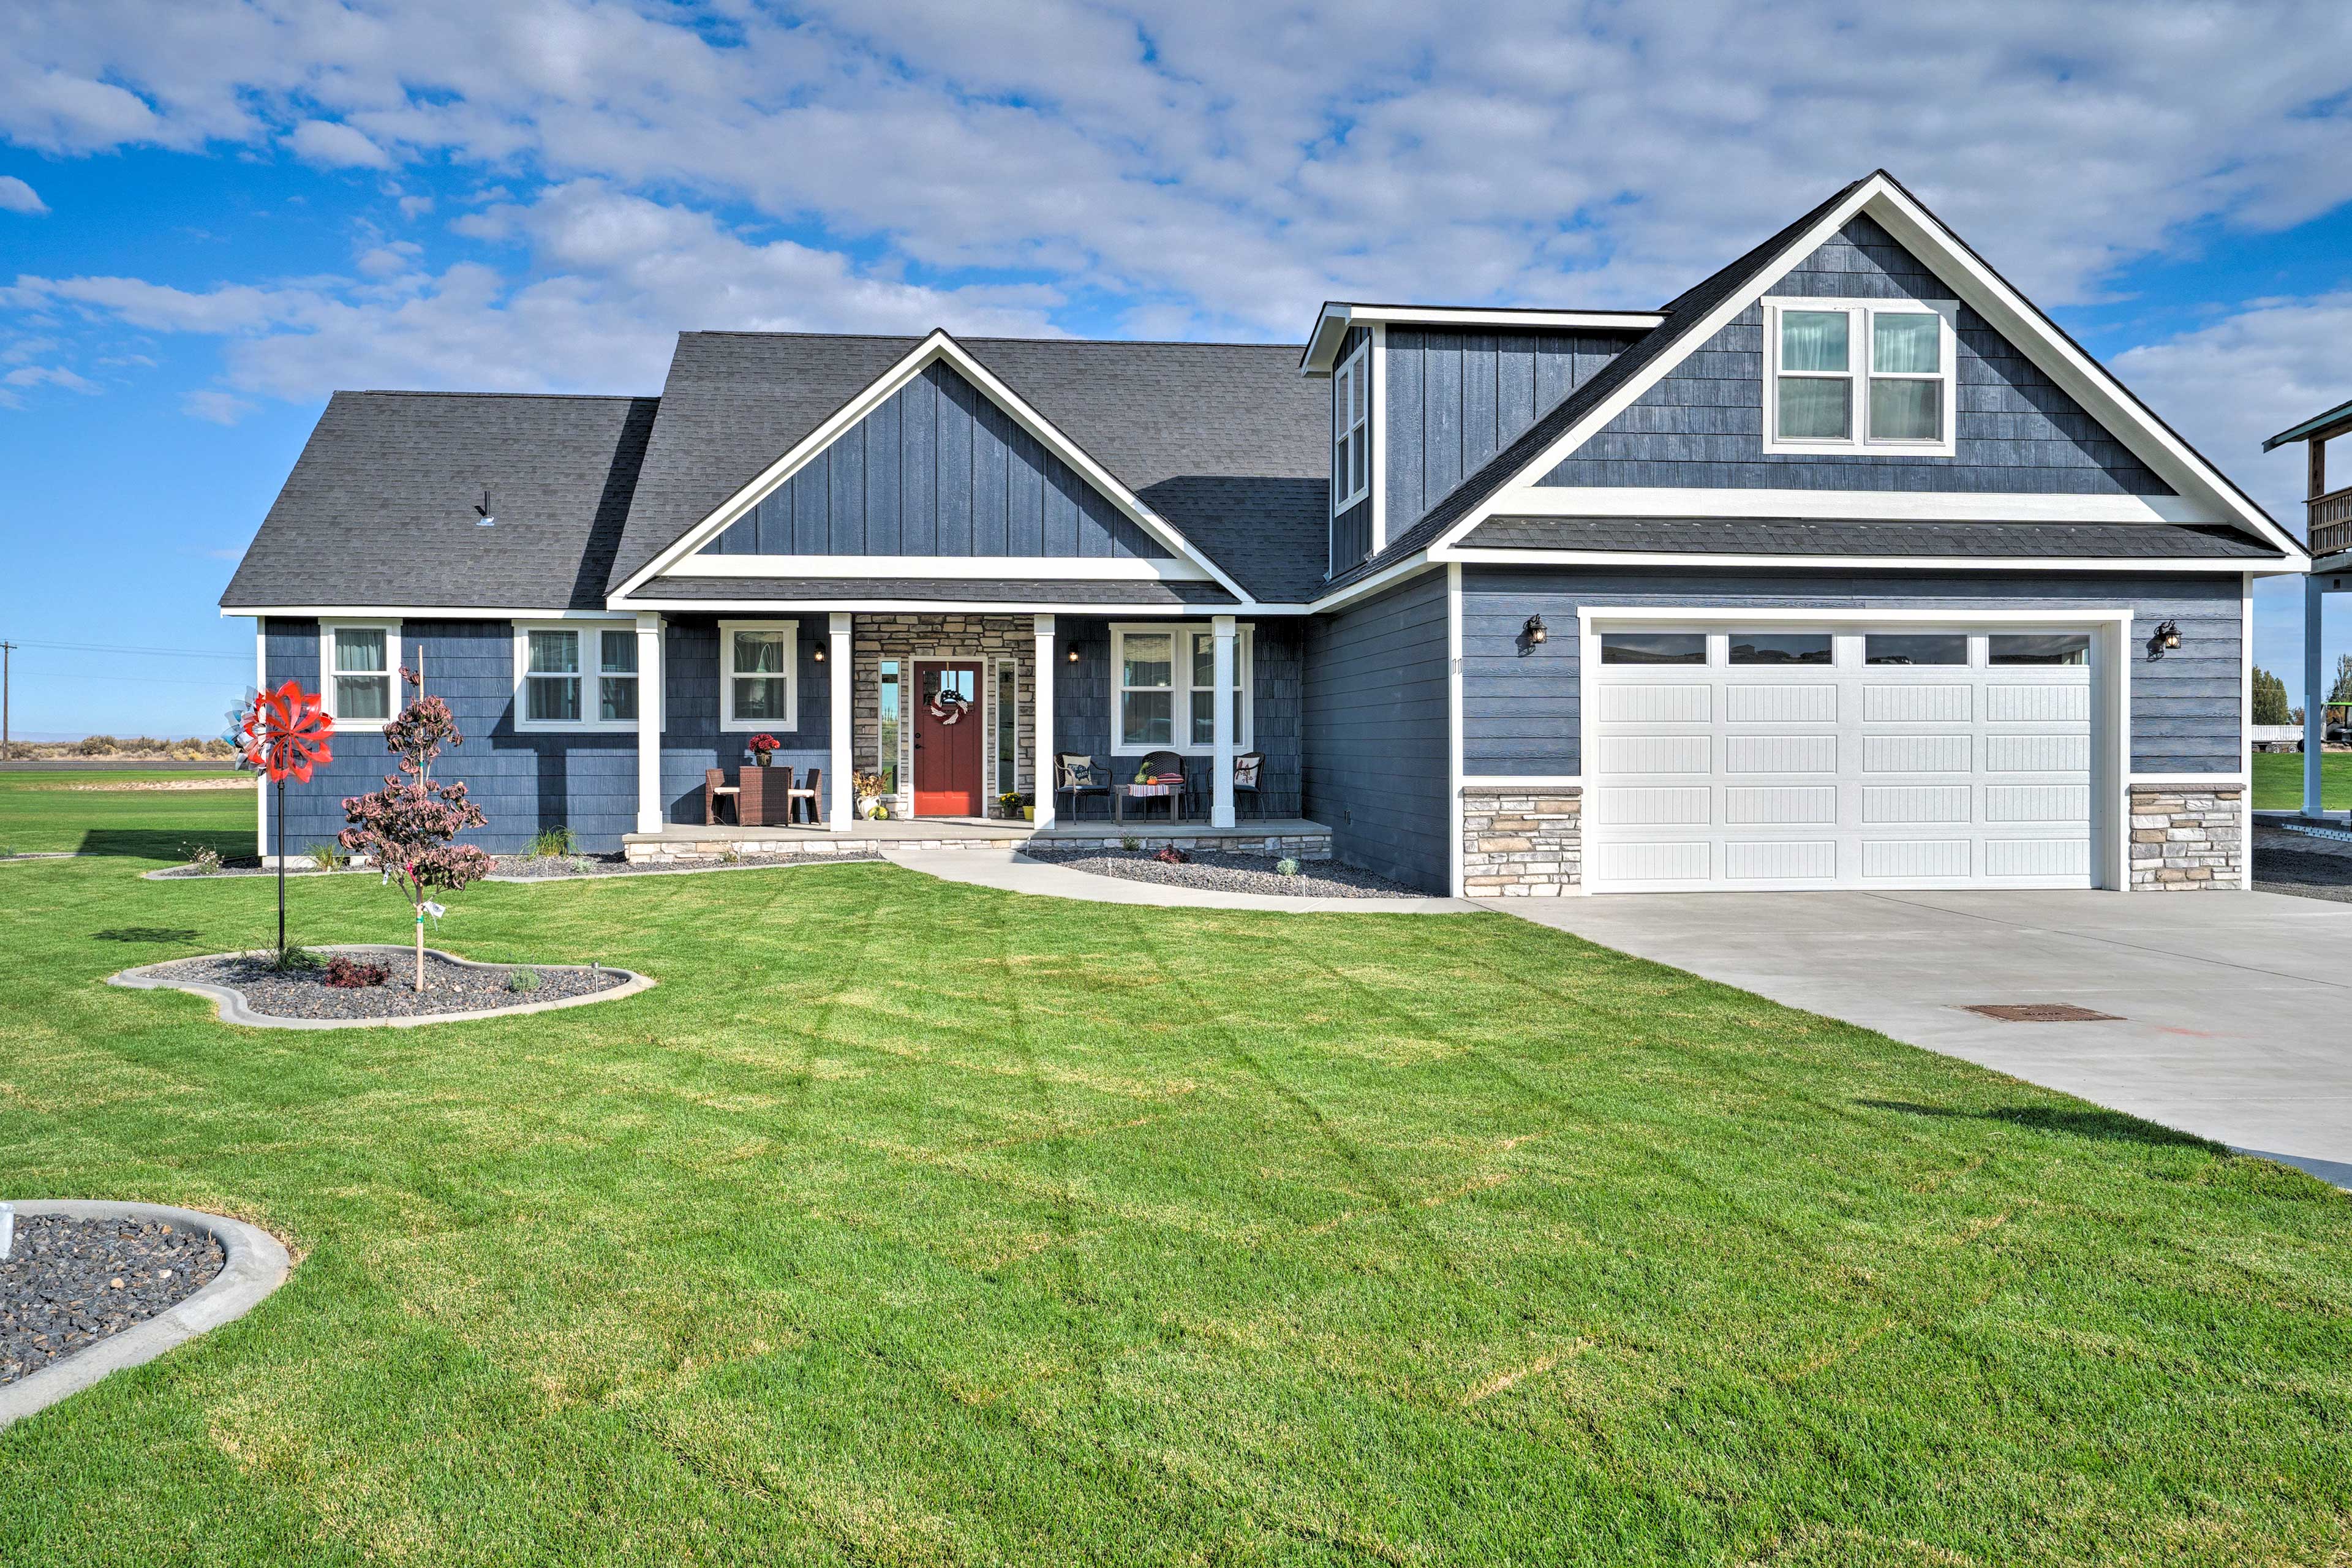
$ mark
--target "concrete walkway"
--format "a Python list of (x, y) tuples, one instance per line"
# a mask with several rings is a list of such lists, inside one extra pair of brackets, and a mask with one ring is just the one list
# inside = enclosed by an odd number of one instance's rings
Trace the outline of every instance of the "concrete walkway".
[(1002, 849), (932, 849), (917, 852), (896, 852), (884, 847), (881, 858), (898, 867), (950, 880), (1026, 894), (1117, 904), (1300, 913), (1304, 912), (1390, 914), (1476, 912), (1485, 906), (1444, 898), (1380, 898), (1301, 897), (1222, 891), (1130, 880), (1055, 866)]
[[(1503, 908), (1547, 925), (2221, 1142), (2297, 1165), (2338, 1185), (2352, 1187), (2352, 905), (2252, 892), (2147, 895), (2063, 891), (1630, 895), (1510, 901)], [(1969, 1004), (2069, 1003), (2119, 1016), (2115, 1023), (2006, 1024), (1959, 1010)]]

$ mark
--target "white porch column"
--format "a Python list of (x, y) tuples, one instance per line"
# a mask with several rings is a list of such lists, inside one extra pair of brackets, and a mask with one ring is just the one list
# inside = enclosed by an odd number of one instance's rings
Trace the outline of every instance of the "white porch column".
[(635, 621), (638, 682), (636, 832), (656, 833), (662, 829), (665, 816), (661, 779), (662, 735), (664, 718), (664, 621), (660, 614), (639, 611)]
[(2306, 575), (2305, 592), (2305, 637), (2304, 647), (2305, 709), (2304, 752), (2304, 814), (2315, 816), (2322, 811), (2322, 766), (2326, 729), (2326, 699), (2328, 688), (2324, 683), (2322, 640), (2325, 579), (2316, 575)]
[(1055, 824), (1055, 789), (1058, 773), (1055, 752), (1055, 617), (1048, 613), (1034, 616), (1034, 745), (1033, 783), (1034, 827), (1042, 831)]
[(845, 612), (832, 612), (829, 624), (831, 783), (828, 794), (827, 827), (837, 834), (849, 832), (853, 826), (854, 715), (852, 709), (852, 614)]
[(1213, 730), (1213, 782), (1211, 825), (1216, 827), (1232, 827), (1235, 822), (1234, 777), (1235, 747), (1234, 702), (1231, 694), (1235, 680), (1235, 618), (1228, 614), (1212, 617), (1213, 654), (1214, 712)]

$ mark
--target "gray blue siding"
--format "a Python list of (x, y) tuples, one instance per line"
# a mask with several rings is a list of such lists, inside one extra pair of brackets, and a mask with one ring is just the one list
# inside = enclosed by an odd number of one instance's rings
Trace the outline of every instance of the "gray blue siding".
[(1303, 716), (1306, 816), (1332, 828), (1335, 852), (1344, 860), (1431, 892), (1446, 892), (1450, 877), (1449, 741), (1445, 574), (1434, 570), (1402, 586), (1314, 618), (1307, 629)]
[(1385, 381), (1387, 534), (1394, 539), (1491, 458), (1634, 341), (1640, 334), (1570, 331), (1498, 332), (1394, 326), (1388, 329)]
[[(2233, 576), (2147, 574), (1952, 574), (1781, 571), (1692, 571), (1464, 567), (1465, 772), (1472, 775), (1580, 774), (1577, 609), (1580, 605), (1951, 610), (2129, 608), (2142, 637), (2166, 618), (2179, 624), (2183, 647), (2155, 660), (2136, 647), (2130, 672), (2133, 768), (2146, 773), (2239, 773), (2242, 634), (2239, 579)], [(1519, 636), (1528, 616), (1541, 614), (1554, 632), (1541, 646), (1524, 645)]]
[(845, 433), (704, 550), (723, 554), (1076, 557), (1166, 559), (1171, 553), (950, 366), (935, 363)]
[[(719, 630), (716, 618), (681, 617), (669, 622), (665, 643), (665, 701), (662, 753), (662, 799), (667, 822), (698, 824), (703, 821), (701, 794), (706, 770), (713, 766), (730, 771), (751, 764), (744, 745), (751, 732), (719, 731)], [(830, 768), (830, 665), (814, 662), (814, 651), (828, 641), (828, 621), (824, 615), (772, 617), (799, 622), (795, 730), (771, 730), (782, 744), (771, 765), (776, 768)]]
[[(1539, 482), (1555, 486), (1750, 488), (2162, 496), (2172, 490), (1977, 313), (1963, 304), (1958, 311), (1956, 457), (1763, 455), (1764, 324), (1761, 305), (1751, 304)], [(1770, 289), (1776, 295), (1950, 300), (1954, 294), (1875, 221), (1858, 216)]]

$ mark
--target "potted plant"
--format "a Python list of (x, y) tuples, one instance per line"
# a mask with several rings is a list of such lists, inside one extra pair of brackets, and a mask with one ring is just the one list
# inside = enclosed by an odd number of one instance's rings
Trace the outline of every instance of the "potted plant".
[(882, 815), (884, 808), (881, 804), (884, 782), (879, 773), (853, 773), (853, 792), (856, 798), (856, 815), (862, 818), (877, 818)]
[(1009, 818), (1017, 813), (1024, 820), (1034, 821), (1034, 808), (1033, 795), (1016, 791), (1008, 791), (1000, 795), (999, 803), (1004, 816)]
[(773, 735), (763, 732), (752, 735), (747, 742), (747, 747), (758, 766), (764, 768), (771, 766), (772, 755), (780, 747), (780, 743)]

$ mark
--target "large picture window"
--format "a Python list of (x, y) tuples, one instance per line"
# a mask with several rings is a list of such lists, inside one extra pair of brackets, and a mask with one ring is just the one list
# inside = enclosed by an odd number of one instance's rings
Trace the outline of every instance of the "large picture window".
[[(1165, 749), (1194, 755), (1213, 752), (1215, 704), (1213, 630), (1207, 626), (1144, 624), (1114, 627), (1112, 658), (1116, 685), (1112, 720), (1115, 753), (1129, 754)], [(1234, 750), (1249, 750), (1253, 742), (1251, 704), (1254, 627), (1236, 627), (1234, 681), (1226, 695), (1234, 716)]]
[(1331, 490), (1334, 516), (1361, 500), (1369, 492), (1370, 463), (1369, 447), (1370, 354), (1368, 345), (1360, 348), (1335, 371), (1333, 380), (1333, 460)]
[(570, 622), (516, 625), (517, 729), (633, 729), (638, 717), (637, 638), (634, 625), (604, 626)]
[(1902, 449), (1926, 456), (1950, 456), (1954, 453), (1955, 305), (1913, 301), (1782, 299), (1765, 301), (1765, 451), (1788, 453)]
[(321, 689), (325, 710), (339, 722), (349, 725), (382, 726), (393, 716), (397, 694), (395, 687), (400, 662), (400, 623), (324, 623), (320, 627)]
[(720, 621), (721, 728), (730, 731), (789, 731), (796, 728), (797, 622)]

